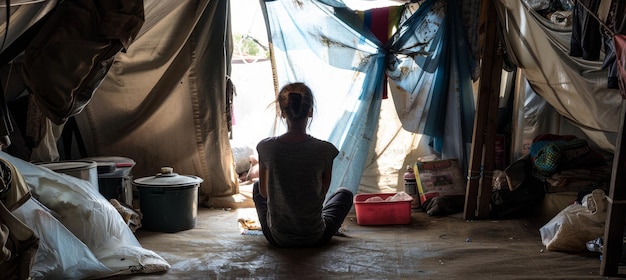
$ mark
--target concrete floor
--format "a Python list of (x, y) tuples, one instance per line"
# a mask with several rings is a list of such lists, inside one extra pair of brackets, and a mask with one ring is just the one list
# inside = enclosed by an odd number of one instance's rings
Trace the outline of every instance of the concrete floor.
[(595, 279), (610, 279), (599, 275), (601, 254), (588, 252), (578, 254), (547, 251), (541, 242), (538, 228), (524, 220), (496, 220), (464, 221), (460, 214), (443, 217), (431, 217), (418, 210), (414, 210), (411, 215), (411, 223), (407, 225), (361, 226), (356, 223), (356, 216), (353, 211), (344, 222), (345, 237), (334, 237), (328, 247), (313, 249), (280, 249), (269, 246), (262, 235), (242, 235), (237, 219), (254, 213), (253, 208), (232, 209), (228, 208), (199, 208), (197, 222), (195, 228), (175, 233), (148, 232), (140, 229), (135, 233), (143, 247), (158, 252), (172, 267), (164, 273), (130, 275), (113, 279), (331, 279)]

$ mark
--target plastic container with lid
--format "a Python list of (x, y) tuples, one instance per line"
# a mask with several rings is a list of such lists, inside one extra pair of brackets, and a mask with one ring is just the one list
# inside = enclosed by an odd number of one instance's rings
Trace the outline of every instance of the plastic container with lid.
[(85, 158), (82, 160), (88, 160), (96, 162), (97, 164), (99, 192), (108, 200), (115, 199), (128, 205), (133, 205), (133, 194), (132, 181), (133, 177), (132, 173), (132, 169), (135, 165), (135, 161), (129, 158), (117, 156), (98, 156)]
[(142, 229), (161, 232), (176, 232), (193, 228), (195, 227), (197, 218), (198, 192), (198, 188), (203, 181), (200, 177), (189, 175), (180, 175), (174, 172), (172, 167), (162, 167), (161, 172), (153, 176), (140, 178), (133, 181), (133, 185), (137, 188), (139, 195), (140, 210), (142, 214)]

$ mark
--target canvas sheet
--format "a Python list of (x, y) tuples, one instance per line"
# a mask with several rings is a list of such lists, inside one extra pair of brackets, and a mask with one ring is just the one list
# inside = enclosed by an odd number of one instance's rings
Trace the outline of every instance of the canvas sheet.
[(147, 0), (145, 4), (145, 22), (132, 46), (124, 53), (119, 53), (105, 79), (95, 93), (93, 99), (77, 119), (90, 156), (125, 156), (138, 162), (133, 169), (134, 178), (156, 175), (162, 166), (170, 166), (179, 174), (201, 176), (204, 180), (199, 190), (200, 195), (224, 196), (234, 194), (238, 188), (231, 149), (228, 140), (228, 113), (226, 77), (229, 73), (230, 53), (227, 36), (229, 28), (229, 1), (224, 0), (216, 1), (201, 0), (193, 1), (157, 1)]
[(602, 61), (591, 61), (569, 56), (571, 32), (571, 27), (557, 25), (537, 13), (519, 0), (502, 0), (496, 1), (505, 36), (506, 46), (516, 65), (520, 68), (533, 91), (544, 99), (565, 119), (581, 129), (584, 133), (588, 137), (600, 147), (608, 151), (613, 151), (615, 147), (615, 134), (620, 126), (620, 112), (621, 97), (618, 89), (608, 89), (607, 84), (607, 70), (602, 68)]

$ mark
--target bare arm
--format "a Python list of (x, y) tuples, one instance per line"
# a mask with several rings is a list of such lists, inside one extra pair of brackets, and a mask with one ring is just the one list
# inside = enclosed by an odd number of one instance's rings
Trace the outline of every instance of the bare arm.
[(268, 175), (269, 171), (264, 162), (259, 159), (259, 191), (261, 195), (265, 198), (267, 198), (268, 190)]

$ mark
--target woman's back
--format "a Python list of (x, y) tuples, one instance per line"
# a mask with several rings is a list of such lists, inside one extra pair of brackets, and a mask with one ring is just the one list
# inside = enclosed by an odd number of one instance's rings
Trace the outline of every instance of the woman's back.
[(315, 243), (323, 233), (325, 228), (321, 213), (326, 191), (323, 186), (322, 180), (324, 172), (330, 166), (338, 151), (331, 143), (308, 136), (300, 142), (290, 143), (284, 143), (280, 137), (274, 137), (268, 138), (260, 142), (257, 147), (259, 157), (264, 159), (263, 163), (268, 170), (267, 178), (268, 188), (268, 224), (276, 241), (282, 246), (304, 245), (310, 242)]
[(286, 119), (288, 131), (282, 135), (262, 140), (257, 146), (259, 158), (259, 180), (253, 187), (253, 197), (264, 235), (271, 244), (282, 247), (295, 247), (318, 246), (327, 243), (337, 231), (352, 206), (353, 193), (347, 189), (341, 187), (325, 201), (332, 176), (333, 159), (340, 153), (333, 144), (313, 137), (307, 134), (307, 124), (313, 114), (314, 100), (311, 90), (304, 83), (291, 83), (281, 88), (276, 101), (280, 107), (281, 115)]

